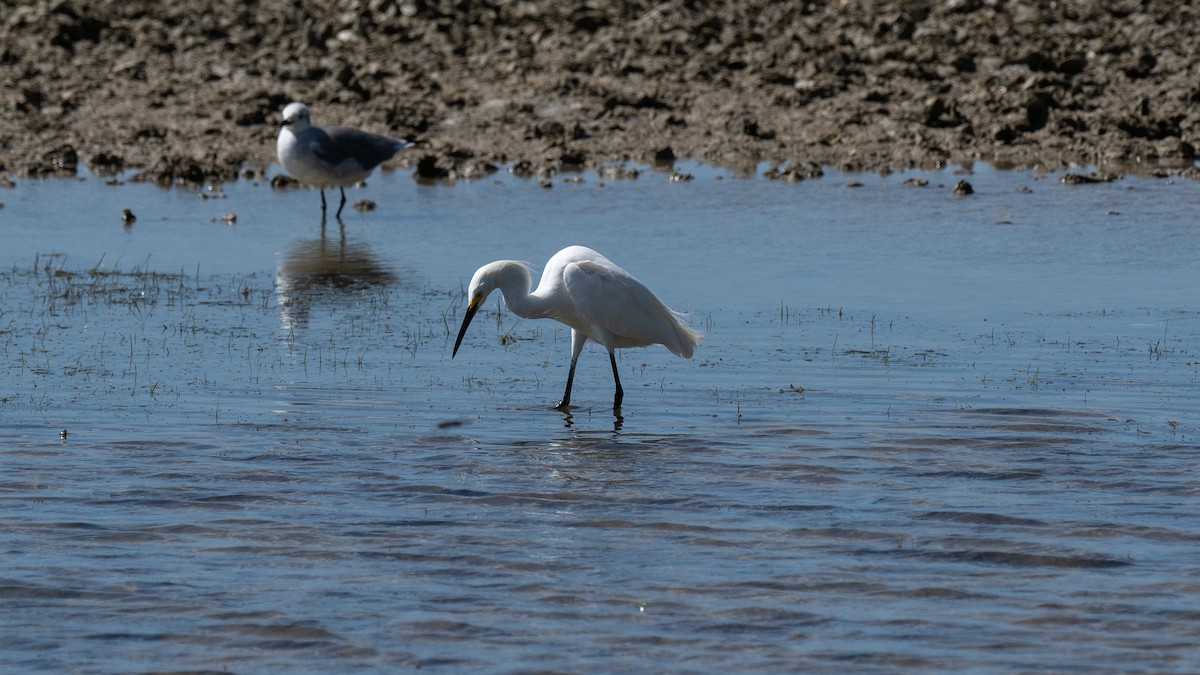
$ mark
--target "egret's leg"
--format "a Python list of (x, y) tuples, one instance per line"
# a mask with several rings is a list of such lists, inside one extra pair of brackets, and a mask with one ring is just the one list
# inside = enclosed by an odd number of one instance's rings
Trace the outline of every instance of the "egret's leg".
[(577, 360), (577, 356), (571, 359), (568, 376), (564, 393), (562, 398), (555, 408), (561, 410), (568, 410)]
[(615, 385), (615, 393), (613, 409), (615, 413), (619, 413), (623, 399), (623, 389), (620, 382), (617, 364), (615, 358), (614, 351), (610, 350), (609, 354)]
[(323, 188), (318, 189), (321, 197), (322, 213), (324, 215), (326, 211), (326, 201)]
[(340, 219), (340, 215), (344, 206), (346, 202), (346, 198), (344, 192), (344, 187), (339, 186), (341, 197), (339, 207), (335, 217)]
[(572, 330), (572, 354), (568, 376), (564, 393), (562, 399), (554, 408), (566, 411), (569, 407), (571, 394), (577, 361), (587, 340), (586, 336), (576, 331)]

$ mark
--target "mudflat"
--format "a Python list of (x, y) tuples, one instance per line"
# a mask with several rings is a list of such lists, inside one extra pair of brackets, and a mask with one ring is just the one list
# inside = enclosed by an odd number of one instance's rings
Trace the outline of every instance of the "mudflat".
[(421, 146), (400, 158), (431, 178), (479, 177), (503, 165), (532, 174), (622, 161), (661, 162), (686, 157), (736, 167), (772, 161), (771, 177), (800, 181), (821, 166), (877, 171), (979, 160), (1002, 166), (1060, 167), (1070, 163), (1196, 176), (1195, 149), (1200, 131), (1200, 21), (1195, 8), (1166, 1), (1091, 3), (1012, 3), (978, 0), (935, 2), (734, 2), (711, 8), (692, 2), (453, 2), (433, 0), (246, 3), (239, 0), (203, 0), (187, 3), (40, 0), (10, 7), (0, 22), (0, 175), (71, 175), (80, 163), (98, 174), (138, 168), (137, 176), (164, 183), (227, 180), (272, 163), (280, 109), (292, 99), (309, 103), (317, 124), (338, 124), (418, 139)]

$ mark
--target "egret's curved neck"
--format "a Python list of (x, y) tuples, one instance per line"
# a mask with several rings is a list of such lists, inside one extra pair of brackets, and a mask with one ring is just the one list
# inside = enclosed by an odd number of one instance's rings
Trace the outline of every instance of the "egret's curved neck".
[(511, 264), (501, 270), (496, 286), (503, 296), (508, 309), (518, 316), (525, 318), (540, 318), (546, 316), (546, 299), (532, 293), (532, 281), (529, 271), (521, 264)]

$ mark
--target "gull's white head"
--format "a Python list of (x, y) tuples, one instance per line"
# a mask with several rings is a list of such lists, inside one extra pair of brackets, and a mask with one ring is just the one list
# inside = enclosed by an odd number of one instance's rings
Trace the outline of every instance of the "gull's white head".
[(311, 125), (309, 108), (303, 103), (297, 102), (293, 102), (284, 107), (283, 114), (282, 126), (289, 129), (294, 133), (298, 133), (310, 127)]

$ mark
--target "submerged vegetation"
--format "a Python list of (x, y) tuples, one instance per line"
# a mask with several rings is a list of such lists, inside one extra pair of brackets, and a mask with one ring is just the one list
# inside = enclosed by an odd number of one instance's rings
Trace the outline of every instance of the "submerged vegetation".
[[(515, 318), (499, 301), (484, 308), (488, 328), (472, 339), (498, 343), (501, 354), (446, 367), (454, 329), (463, 310), (463, 289), (413, 288), (391, 269), (346, 251), (287, 257), (275, 274), (213, 276), (153, 270), (147, 261), (126, 269), (100, 261), (88, 267), (73, 266), (62, 254), (36, 255), (30, 264), (0, 271), (0, 415), (10, 423), (48, 425), (56, 429), (115, 416), (126, 421), (171, 410), (171, 423), (247, 422), (258, 424), (290, 418), (271, 399), (282, 391), (303, 388), (331, 406), (362, 398), (389, 401), (377, 406), (378, 414), (416, 404), (438, 419), (486, 414), (486, 408), (535, 407), (547, 397), (544, 384), (561, 380), (560, 365), (545, 349), (569, 349), (569, 331)], [(705, 327), (718, 338), (702, 352), (696, 373), (671, 367), (640, 352), (623, 360), (623, 375), (681, 409), (749, 424), (763, 415), (800, 414), (813, 400), (837, 400), (855, 416), (876, 408), (889, 420), (898, 401), (966, 410), (1002, 404), (1096, 410), (1108, 417), (1186, 435), (1197, 425), (1160, 395), (1200, 383), (1200, 362), (1193, 345), (1200, 316), (1180, 313), (1158, 323), (1111, 310), (1058, 317), (1042, 326), (988, 326), (985, 333), (945, 335), (904, 318), (822, 307), (799, 310), (781, 303), (777, 314), (760, 311), (744, 321), (744, 330), (710, 314)], [(583, 367), (603, 367), (602, 359), (588, 359)], [(1132, 399), (1136, 409), (1118, 409)]]
[[(0, 381), (0, 399), (7, 414), (34, 412), (54, 422), (105, 411), (150, 413), (161, 406), (179, 407), (183, 413), (215, 414), (218, 397), (258, 396), (270, 388), (329, 378), (365, 386), (432, 338), (444, 339), (447, 332), (440, 314), (416, 323), (392, 324), (393, 288), (385, 283), (336, 286), (324, 283), (309, 283), (288, 274), (205, 277), (190, 273), (154, 271), (145, 263), (126, 269), (98, 264), (86, 269), (71, 268), (63, 255), (36, 255), (32, 265), (0, 271), (0, 352), (4, 357), (4, 376)], [(309, 330), (312, 306), (322, 305), (338, 316), (335, 321), (321, 321), (320, 330)]]
[[(0, 292), (4, 294), (5, 309), (0, 318), (0, 347), (5, 357), (7, 391), (2, 394), (9, 405), (57, 417), (67, 415), (74, 404), (105, 409), (148, 411), (157, 404), (180, 401), (186, 393), (212, 387), (216, 382), (205, 375), (206, 365), (219, 344), (227, 353), (244, 346), (250, 355), (263, 350), (253, 348), (254, 342), (268, 339), (269, 324), (260, 320), (271, 313), (272, 286), (253, 276), (219, 280), (150, 270), (145, 263), (126, 270), (97, 264), (87, 270), (69, 269), (64, 255), (36, 255), (32, 266), (0, 272)], [(250, 358), (244, 372), (257, 371), (260, 365)]]

